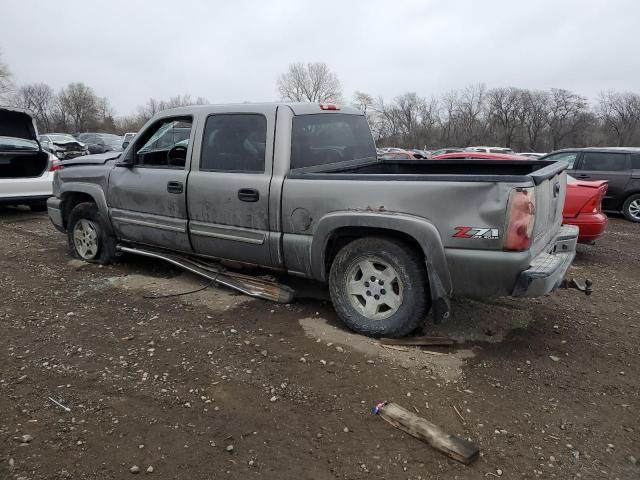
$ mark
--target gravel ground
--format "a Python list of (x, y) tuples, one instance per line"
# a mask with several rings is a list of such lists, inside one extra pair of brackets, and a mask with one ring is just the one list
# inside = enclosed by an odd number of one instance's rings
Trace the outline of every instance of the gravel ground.
[[(55, 231), (43, 214), (11, 208), (0, 209), (0, 400), (0, 479), (123, 479), (136, 474), (160, 479), (265, 478), (281, 479), (370, 478), (407, 479), (549, 478), (640, 479), (640, 255), (640, 226), (612, 217), (606, 236), (596, 246), (580, 246), (571, 274), (594, 279), (595, 292), (590, 298), (573, 291), (562, 291), (545, 298), (525, 300), (503, 299), (485, 302), (455, 301), (455, 314), (447, 325), (429, 327), (428, 332), (451, 336), (459, 342), (455, 348), (390, 349), (344, 330), (337, 321), (324, 292), (315, 285), (287, 279), (306, 295), (290, 306), (273, 304), (212, 287), (191, 295), (154, 299), (159, 294), (186, 292), (204, 284), (198, 279), (159, 263), (133, 258), (120, 265), (100, 267), (69, 260), (65, 237)], [(460, 465), (371, 415), (370, 408), (382, 399), (396, 401), (454, 434), (477, 443), (483, 455), (471, 466)]]

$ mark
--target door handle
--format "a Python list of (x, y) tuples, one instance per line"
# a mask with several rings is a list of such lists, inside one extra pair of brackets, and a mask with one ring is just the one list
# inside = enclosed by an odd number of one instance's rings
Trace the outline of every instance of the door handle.
[(584, 174), (581, 174), (577, 175), (577, 178), (590, 178), (590, 175)]
[(171, 181), (167, 183), (167, 190), (169, 193), (180, 194), (183, 192), (183, 183), (181, 182), (175, 181)]
[(249, 188), (243, 188), (238, 190), (238, 199), (245, 202), (257, 202), (259, 199), (259, 194), (258, 190)]

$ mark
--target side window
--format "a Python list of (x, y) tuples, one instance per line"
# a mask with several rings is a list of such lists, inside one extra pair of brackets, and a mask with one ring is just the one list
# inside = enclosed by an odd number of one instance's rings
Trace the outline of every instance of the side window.
[(563, 152), (561, 153), (555, 154), (548, 157), (544, 160), (551, 161), (555, 161), (553, 162), (561, 161), (567, 164), (567, 169), (573, 169), (578, 153), (576, 152)]
[(640, 170), (640, 153), (638, 154), (632, 154), (631, 157), (631, 168), (635, 170)]
[(184, 169), (192, 125), (192, 119), (188, 117), (162, 119), (148, 129), (136, 140), (135, 148), (135, 165), (145, 167), (158, 167)]
[(208, 116), (205, 126), (200, 164), (200, 171), (251, 172), (264, 172), (265, 168), (266, 135), (267, 125), (266, 118), (258, 114), (221, 114)]
[(608, 171), (622, 171), (626, 170), (626, 154), (622, 153), (585, 152), (583, 155), (583, 170)]

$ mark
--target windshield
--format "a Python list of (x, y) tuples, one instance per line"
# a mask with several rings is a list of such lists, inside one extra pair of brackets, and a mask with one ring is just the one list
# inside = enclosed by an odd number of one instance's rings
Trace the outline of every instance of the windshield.
[(106, 145), (115, 146), (121, 146), (122, 142), (123, 142), (123, 138), (115, 135), (100, 135), (99, 138), (103, 140)]
[(158, 129), (137, 153), (139, 154), (143, 154), (147, 152), (161, 150), (169, 150), (178, 144), (187, 146), (190, 135), (191, 126), (182, 120), (166, 122)]
[(0, 150), (8, 151), (19, 150), (38, 150), (38, 145), (35, 141), (29, 140), (13, 137), (8, 137), (0, 136)]
[(70, 135), (48, 135), (48, 136), (52, 141), (57, 142), (62, 142), (77, 141), (75, 138)]
[(344, 161), (362, 159), (376, 159), (376, 153), (375, 146), (365, 117), (360, 115), (338, 114), (315, 114), (294, 116), (292, 127), (291, 169), (331, 164)]

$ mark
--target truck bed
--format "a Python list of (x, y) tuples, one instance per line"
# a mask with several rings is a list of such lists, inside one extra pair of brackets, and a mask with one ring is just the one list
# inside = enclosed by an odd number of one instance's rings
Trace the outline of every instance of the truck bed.
[(292, 170), (288, 178), (302, 178), (310, 176), (315, 178), (361, 180), (401, 180), (426, 181), (430, 180), (449, 181), (473, 181), (494, 182), (498, 181), (519, 183), (533, 180), (536, 185), (554, 176), (565, 168), (563, 164), (536, 160), (518, 160), (514, 161), (494, 160), (475, 160), (462, 159), (458, 160), (418, 160), (412, 161), (398, 160), (347, 162), (323, 166)]

